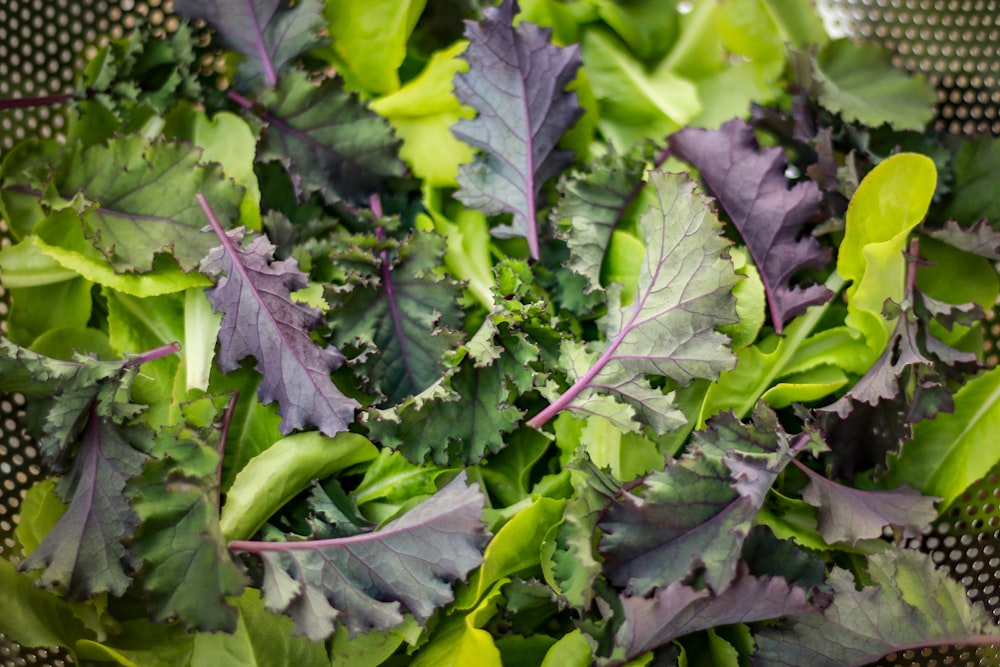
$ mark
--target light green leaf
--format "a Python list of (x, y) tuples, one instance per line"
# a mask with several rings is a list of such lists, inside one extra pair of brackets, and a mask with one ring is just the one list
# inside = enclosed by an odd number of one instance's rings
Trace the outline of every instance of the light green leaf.
[(856, 121), (873, 128), (887, 123), (897, 130), (922, 131), (933, 118), (937, 95), (933, 87), (922, 77), (909, 76), (891, 64), (889, 52), (874, 43), (840, 39), (828, 43), (812, 59), (814, 80), (819, 88), (819, 99), (824, 108), (840, 113), (848, 122)]
[(1000, 430), (1000, 369), (993, 369), (970, 381), (954, 394), (955, 409), (953, 413), (940, 413), (932, 420), (921, 421), (914, 426), (912, 439), (904, 445), (898, 456), (890, 457), (888, 474), (883, 481), (884, 488), (891, 488), (905, 482), (926, 494), (943, 498), (942, 507), (947, 506), (1000, 459), (1000, 452), (995, 445), (995, 436)]
[(592, 415), (586, 419), (580, 435), (580, 442), (595, 465), (603, 469), (610, 468), (611, 473), (616, 479), (627, 482), (664, 465), (664, 455), (659, 452), (655, 443), (635, 433), (623, 433), (617, 425), (603, 417)]
[(120, 632), (99, 642), (85, 639), (76, 643), (76, 654), (82, 664), (93, 664), (110, 663), (126, 667), (174, 667), (191, 664), (195, 634), (182, 631), (177, 625), (153, 624), (145, 619), (129, 619), (121, 623)]
[(822, 45), (830, 40), (814, 4), (808, 0), (762, 0), (783, 37), (783, 43), (788, 43), (796, 48), (805, 49), (815, 45)]
[[(107, 303), (109, 336), (111, 344), (120, 354), (139, 353), (159, 346), (184, 340), (184, 297), (180, 294), (170, 294), (142, 299), (105, 288), (102, 292)], [(164, 425), (170, 422), (170, 412), (174, 401), (178, 400), (173, 394), (175, 381), (180, 371), (180, 360), (177, 355), (170, 355), (145, 364), (133, 383), (132, 394), (135, 400), (151, 407), (142, 417), (151, 425)]]
[[(412, 646), (416, 644), (423, 631), (418, 622), (412, 616), (407, 616), (403, 625), (388, 631), (373, 630), (365, 634), (360, 634), (350, 637), (346, 627), (339, 623), (331, 640), (333, 648), (330, 667), (378, 667), (405, 642)], [(317, 643), (310, 646), (322, 646)]]
[(331, 439), (316, 432), (306, 432), (285, 437), (251, 460), (237, 475), (227, 494), (226, 502), (222, 509), (220, 524), (223, 535), (230, 540), (251, 538), (263, 525), (267, 519), (296, 495), (307, 488), (312, 479), (322, 479), (345, 468), (374, 459), (378, 453), (375, 446), (362, 436), (347, 432), (341, 433)]
[(864, 177), (849, 205), (846, 217), (846, 232), (839, 250), (837, 271), (846, 280), (853, 281), (847, 290), (848, 308), (846, 323), (863, 334), (874, 358), (884, 351), (895, 325), (895, 317), (889, 319), (882, 314), (887, 298), (899, 303), (903, 300), (907, 263), (903, 255), (910, 231), (919, 224), (926, 214), (936, 186), (937, 172), (933, 161), (925, 156), (912, 153), (899, 153), (883, 161)]
[(665, 56), (674, 42), (678, 26), (678, 15), (674, 1), (654, 0), (637, 0), (626, 3), (615, 2), (611, 0), (592, 0), (601, 19), (617, 33), (628, 46), (637, 61), (655, 61)]
[(57, 327), (48, 330), (43, 334), (34, 340), (31, 346), (32, 351), (57, 359), (70, 360), (74, 358), (74, 354), (79, 353), (95, 356), (99, 359), (108, 361), (118, 359), (121, 355), (111, 346), (107, 333), (99, 329), (80, 327)]
[(329, 22), (328, 31), (339, 70), (353, 87), (378, 94), (391, 93), (399, 88), (398, 70), (406, 55), (406, 44), (426, 4), (426, 0), (340, 0), (335, 3), (327, 3), (325, 15)]
[(67, 505), (61, 501), (55, 491), (55, 479), (44, 479), (33, 486), (28, 490), (21, 502), (18, 524), (14, 530), (14, 535), (23, 548), (26, 555), (31, 553), (41, 543), (65, 512)]
[[(268, 667), (280, 665), (299, 667), (329, 667), (330, 661), (325, 645), (294, 636), (294, 623), (291, 619), (266, 610), (260, 596), (260, 590), (249, 588), (234, 601), (240, 613), (235, 633), (198, 633), (194, 635), (193, 655), (190, 663), (192, 667), (216, 667), (230, 664), (245, 667)], [(335, 655), (347, 654), (348, 646), (339, 642)], [(357, 662), (358, 667), (367, 663)]]
[(622, 306), (626, 306), (632, 303), (636, 296), (641, 264), (635, 260), (644, 254), (645, 250), (643, 242), (633, 235), (616, 228), (611, 235), (604, 266), (602, 270), (602, 282), (607, 283), (615, 282), (622, 285), (620, 301)]
[(730, 336), (732, 349), (738, 350), (754, 342), (766, 319), (766, 300), (765, 289), (758, 270), (750, 260), (746, 247), (734, 247), (730, 252), (736, 273), (743, 278), (733, 288), (733, 294), (736, 298), (736, 309), (739, 322), (718, 328), (721, 332)]
[[(242, 368), (224, 375), (214, 367), (209, 388), (212, 395), (223, 396), (226, 403), (234, 392), (238, 394), (228, 434), (222, 472), (222, 491), (227, 491), (239, 471), (253, 458), (281, 439), (280, 424), (281, 419), (275, 403), (264, 405), (258, 399), (256, 388), (262, 377), (252, 369)], [(221, 412), (214, 417), (221, 420)]]
[(579, 629), (575, 629), (559, 639), (548, 650), (540, 667), (587, 667), (592, 664), (593, 656), (590, 644)]
[(17, 571), (16, 566), (5, 558), (0, 558), (0, 588), (3, 592), (5, 613), (0, 614), (0, 633), (24, 647), (40, 647), (65, 646), (73, 653), (73, 648), (78, 640), (94, 637), (96, 633), (84, 625), (74, 612), (70, 604), (55, 594), (36, 588), (29, 577)]
[(534, 429), (519, 429), (508, 438), (508, 445), (496, 455), (490, 457), (487, 463), (479, 467), (480, 474), (485, 487), (490, 497), (495, 499), (499, 506), (509, 507), (527, 498), (530, 492), (530, 481), (535, 465), (546, 452), (551, 443), (550, 438)]
[(822, 365), (805, 372), (784, 377), (782, 381), (767, 390), (761, 397), (767, 404), (776, 409), (787, 407), (794, 403), (808, 403), (831, 395), (848, 384), (850, 380), (841, 369), (834, 366)]
[(203, 110), (196, 109), (187, 102), (182, 102), (164, 118), (163, 135), (182, 141), (189, 141), (202, 150), (202, 161), (219, 163), (222, 167), (226, 176), (245, 188), (246, 192), (239, 208), (239, 224), (257, 231), (261, 229), (260, 199), (261, 195), (257, 177), (253, 169), (258, 135), (241, 117), (229, 112), (216, 112), (210, 119)]
[(462, 616), (457, 615), (447, 619), (436, 629), (433, 637), (420, 651), (410, 663), (411, 667), (465, 667), (469, 665), (480, 667), (503, 667), (501, 657), (490, 633), (482, 629), (497, 612), (497, 605), (502, 598), (501, 587), (504, 582), (499, 582), (473, 610)]
[(550, 528), (561, 520), (566, 501), (540, 497), (515, 515), (496, 533), (485, 549), (482, 566), (474, 572), (467, 587), (461, 590), (456, 599), (455, 609), (470, 609), (480, 601), (489, 599), (486, 593), (493, 586), (505, 578), (540, 565), (542, 543)]
[(600, 29), (589, 29), (584, 33), (581, 43), (585, 71), (600, 105), (599, 128), (621, 153), (625, 153), (633, 144), (650, 137), (662, 137), (674, 131), (700, 113), (702, 108), (695, 85), (662, 65), (651, 72), (629, 54), (615, 35)]
[(0, 276), (4, 285), (7, 289), (43, 286), (79, 278), (79, 274), (64, 267), (58, 262), (44, 254), (37, 245), (35, 236), (28, 236), (19, 243), (0, 249)]
[(487, 218), (481, 212), (465, 208), (458, 201), (450, 200), (442, 210), (441, 205), (441, 192), (427, 189), (425, 193), (424, 205), (430, 216), (418, 215), (416, 225), (423, 231), (434, 231), (446, 239), (444, 263), (455, 277), (466, 282), (466, 287), (485, 308), (492, 310), (494, 304), (493, 289), (495, 284), (490, 253), (491, 237)]
[(934, 239), (923, 237), (920, 240), (920, 257), (928, 261), (928, 265), (919, 265), (917, 273), (917, 287), (925, 294), (942, 302), (958, 305), (974, 302), (987, 311), (995, 305), (1000, 289), (1000, 278), (992, 262), (985, 258), (963, 251)]
[(91, 316), (93, 303), (91, 293), (92, 283), (79, 277), (73, 279), (48, 285), (10, 289), (9, 294), (12, 303), (7, 318), (7, 332), (10, 339), (19, 344), (29, 346), (40, 336), (53, 329), (62, 327), (85, 328)]
[(183, 310), (184, 314), (183, 330), (184, 334), (184, 366), (186, 370), (186, 386), (188, 390), (194, 389), (207, 390), (214, 359), (215, 347), (221, 326), (222, 313), (214, 313), (204, 290), (200, 288), (185, 289)]
[(457, 187), (458, 164), (473, 160), (474, 151), (471, 147), (455, 138), (449, 129), (461, 118), (471, 118), (475, 114), (471, 108), (462, 106), (453, 92), (453, 78), (456, 73), (467, 71), (469, 64), (457, 57), (466, 49), (467, 41), (460, 40), (447, 49), (433, 54), (424, 70), (400, 89), (370, 103), (369, 108), (387, 119), (403, 142), (398, 155), (410, 166), (413, 173), (431, 187)]
[(455, 469), (428, 465), (419, 465), (409, 462), (401, 453), (383, 449), (369, 466), (363, 478), (351, 495), (361, 510), (364, 504), (379, 500), (400, 503), (415, 497), (432, 494), (438, 490), (437, 477)]
[(155, 296), (184, 290), (191, 287), (212, 285), (211, 281), (199, 272), (185, 273), (172, 257), (161, 253), (154, 258), (152, 273), (117, 273), (104, 256), (84, 237), (83, 229), (75, 212), (70, 209), (64, 209), (50, 216), (36, 226), (37, 237), (35, 243), (43, 254), (56, 261), (65, 268), (91, 281), (127, 294), (139, 297)]

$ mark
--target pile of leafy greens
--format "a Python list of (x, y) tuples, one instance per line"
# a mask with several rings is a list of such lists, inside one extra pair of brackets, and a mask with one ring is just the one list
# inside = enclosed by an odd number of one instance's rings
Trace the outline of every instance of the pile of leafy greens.
[(5, 604), (0, 631), (24, 645), (62, 645), (80, 663), (300, 665), (860, 665), (906, 647), (997, 642), (991, 618), (925, 554), (902, 547), (1000, 459), (1000, 370), (985, 369), (982, 319), (1000, 292), (999, 143), (946, 137), (932, 129), (934, 90), (896, 70), (879, 48), (829, 39), (806, 0), (724, 0), (690, 4), (649, 0), (526, 0), (482, 7), (478, 1), (175, 0), (185, 23), (169, 35), (143, 30), (97, 49), (72, 94), (18, 105), (60, 102), (67, 122), (63, 137), (25, 139), (2, 157), (0, 211), (14, 242), (0, 250), (1, 282), (12, 300), (0, 346), (0, 390), (28, 397), (26, 421), (50, 474), (23, 498), (16, 535), (26, 556), (0, 565)]

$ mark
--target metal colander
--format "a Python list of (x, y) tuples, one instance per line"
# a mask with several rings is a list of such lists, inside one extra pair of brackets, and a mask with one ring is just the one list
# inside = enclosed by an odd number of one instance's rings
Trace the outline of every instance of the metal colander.
[[(924, 74), (938, 88), (938, 125), (953, 134), (1000, 133), (1000, 0), (815, 0), (830, 35), (855, 37), (882, 44), (894, 52), (896, 65)], [(180, 24), (172, 10), (172, 0), (0, 0), (0, 98), (57, 95), (72, 90), (75, 74), (104, 38), (123, 36), (135, 26), (139, 18), (169, 34)], [(909, 541), (908, 547), (926, 551), (968, 589), (969, 598), (988, 609), (1000, 623), (1000, 466), (989, 472), (946, 511), (928, 534)], [(22, 396), (0, 396), (0, 557), (15, 561), (20, 559), (13, 533), (24, 492), (43, 476), (39, 452), (20, 425), (26, 406)], [(58, 137), (66, 121), (59, 107), (0, 110), (0, 155), (27, 136)], [(997, 648), (938, 647), (908, 651), (885, 658), (879, 665), (932, 667), (948, 665), (955, 667), (999, 664)], [(0, 633), (0, 667), (72, 664), (66, 653), (58, 649), (22, 649)], [(1000, 319), (996, 310), (989, 315), (986, 352), (989, 365), (996, 365), (1000, 351)], [(5, 292), (0, 285), (0, 329), (8, 311)], [(11, 243), (0, 219), (0, 245)]]

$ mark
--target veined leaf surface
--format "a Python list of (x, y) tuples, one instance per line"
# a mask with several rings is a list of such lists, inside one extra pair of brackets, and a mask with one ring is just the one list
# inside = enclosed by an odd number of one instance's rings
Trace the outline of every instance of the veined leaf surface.
[(705, 198), (695, 192), (695, 185), (687, 176), (652, 171), (648, 177), (656, 192), (655, 203), (639, 222), (646, 244), (635, 300), (626, 308), (610, 306), (601, 323), (607, 342), (598, 359), (583, 373), (574, 368), (575, 384), (528, 423), (538, 428), (562, 409), (579, 407), (586, 413), (585, 403), (598, 391), (609, 391), (630, 404), (635, 396), (637, 411), (663, 416), (662, 391), (654, 402), (645, 375), (665, 376), (684, 386), (696, 378), (714, 379), (735, 365), (735, 358), (728, 346), (729, 338), (715, 328), (736, 322), (735, 300), (732, 291), (738, 279), (726, 253), (729, 243), (721, 234), (722, 228)]
[(244, 55), (247, 59), (241, 66), (246, 86), (258, 85), (261, 79), (266, 86), (276, 86), (280, 72), (293, 57), (324, 42), (319, 35), (320, 29), (324, 27), (323, 4), (320, 0), (300, 0), (293, 5), (287, 0), (177, 0), (174, 10), (183, 15), (204, 20), (216, 30), (222, 44)]
[(539, 258), (537, 213), (541, 186), (569, 164), (573, 157), (568, 151), (556, 149), (556, 143), (583, 113), (574, 94), (563, 90), (573, 79), (581, 63), (577, 47), (558, 48), (550, 44), (550, 32), (527, 22), (513, 28), (513, 18), (518, 6), (514, 0), (506, 0), (499, 8), (485, 8), (483, 24), (466, 23), (466, 35), (470, 44), (463, 57), (470, 63), (469, 71), (456, 77), (455, 92), (460, 101), (477, 110), (476, 119), (459, 121), (452, 130), (458, 138), (484, 151), (484, 155), (473, 163), (460, 166), (458, 180), (462, 188), (455, 196), (468, 205), (490, 215), (505, 212), (513, 213), (512, 225), (493, 229), (495, 235), (526, 237), (531, 256)]
[(319, 312), (292, 300), (290, 293), (309, 284), (307, 276), (299, 271), (295, 260), (273, 261), (274, 248), (264, 236), (258, 236), (243, 244), (245, 230), (239, 228), (226, 233), (219, 226), (210, 210), (206, 210), (222, 245), (214, 249), (202, 262), (202, 272), (219, 277), (217, 285), (208, 292), (214, 308), (224, 313), (220, 333), (219, 366), (225, 373), (237, 369), (243, 357), (254, 356), (263, 378), (257, 392), (263, 404), (278, 400), (282, 434), (313, 424), (329, 437), (345, 430), (354, 418), (354, 409), (360, 404), (346, 397), (333, 383), (329, 374), (343, 362), (344, 356), (334, 347), (321, 348), (308, 336), (308, 331), (320, 321)]

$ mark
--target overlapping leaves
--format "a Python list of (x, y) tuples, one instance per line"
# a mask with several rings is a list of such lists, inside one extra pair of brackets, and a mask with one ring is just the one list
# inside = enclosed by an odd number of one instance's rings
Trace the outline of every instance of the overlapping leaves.
[(384, 241), (367, 259), (368, 265), (357, 265), (356, 285), (329, 314), (336, 342), (343, 348), (348, 345), (363, 349), (362, 360), (356, 361), (356, 368), (366, 377), (370, 390), (382, 394), (390, 406), (423, 391), (439, 380), (444, 372), (443, 354), (457, 346), (462, 337), (455, 331), (460, 327), (462, 315), (457, 306), (460, 290), (454, 282), (435, 274), (444, 251), (443, 239), (429, 233), (416, 233), (399, 243)]
[[(191, 272), (217, 241), (203, 230), (205, 219), (194, 196), (200, 194), (210, 201), (220, 219), (227, 223), (235, 217), (244, 193), (225, 177), (218, 164), (200, 165), (200, 151), (189, 145), (161, 140), (150, 142), (138, 135), (130, 134), (113, 138), (106, 143), (73, 152), (71, 159), (56, 181), (55, 188), (63, 198), (73, 200), (86, 236), (105, 256), (116, 272), (147, 272), (153, 270), (155, 256), (160, 253), (170, 253), (185, 272)], [(169, 191), (170, 197), (160, 196)]]
[(787, 321), (810, 306), (827, 301), (833, 294), (822, 285), (803, 286), (790, 284), (796, 274), (807, 269), (822, 269), (831, 259), (831, 251), (810, 235), (807, 223), (818, 222), (822, 217), (823, 195), (812, 181), (799, 182), (790, 188), (785, 173), (788, 158), (780, 147), (759, 148), (751, 126), (735, 118), (716, 131), (687, 128), (670, 137), (670, 145), (674, 152), (697, 168), (702, 178), (728, 215), (744, 240), (764, 283), (773, 326), (779, 334)]
[(642, 421), (661, 426), (672, 421), (676, 426), (676, 416), (671, 416), (669, 398), (648, 386), (645, 375), (665, 376), (684, 386), (696, 378), (714, 379), (735, 362), (726, 337), (715, 328), (737, 321), (732, 290), (737, 280), (732, 264), (725, 255), (728, 243), (721, 235), (721, 226), (705, 199), (696, 193), (694, 183), (684, 176), (650, 172), (649, 179), (656, 192), (655, 204), (640, 220), (640, 229), (646, 241), (646, 252), (642, 262), (636, 298), (627, 308), (610, 306), (601, 323), (606, 342), (596, 359), (578, 364), (579, 354), (571, 348), (566, 356), (573, 385), (528, 423), (538, 427), (562, 409), (571, 408), (587, 414), (603, 408), (591, 406), (597, 392), (607, 392), (631, 408)]
[(239, 368), (241, 359), (252, 355), (256, 360), (256, 367), (263, 377), (257, 394), (264, 405), (277, 400), (283, 418), (281, 428), (284, 434), (311, 424), (331, 436), (346, 429), (353, 420), (357, 402), (345, 396), (330, 379), (331, 372), (342, 363), (344, 356), (335, 348), (318, 346), (307, 334), (320, 320), (320, 312), (291, 299), (290, 292), (306, 287), (309, 278), (298, 270), (295, 260), (273, 261), (274, 246), (263, 236), (257, 236), (244, 243), (245, 230), (241, 228), (225, 232), (213, 222), (222, 245), (214, 249), (202, 262), (202, 271), (217, 278), (217, 285), (207, 293), (215, 309), (223, 313), (218, 365), (225, 373)]
[(599, 549), (605, 558), (605, 575), (631, 595), (645, 595), (652, 590), (680, 581), (718, 592), (724, 590), (734, 578), (743, 543), (767, 492), (776, 477), (792, 458), (792, 438), (779, 427), (773, 411), (756, 413), (752, 424), (744, 425), (731, 415), (721, 415), (712, 421), (708, 430), (697, 433), (693, 450), (643, 479), (641, 489), (623, 496), (607, 509), (599, 525), (604, 533)]
[(305, 193), (320, 192), (330, 203), (343, 199), (353, 202), (364, 202), (371, 195), (380, 191), (388, 179), (404, 174), (404, 165), (397, 156), (399, 143), (386, 121), (365, 107), (356, 96), (345, 91), (337, 79), (326, 79), (315, 85), (303, 72), (294, 71), (281, 78), (275, 89), (264, 95), (261, 117), (268, 124), (258, 148), (258, 162), (277, 160), (285, 165), (298, 188)]
[(480, 518), (484, 498), (475, 486), (466, 486), (465, 474), (460, 474), (437, 494), (375, 531), (350, 537), (308, 542), (261, 543), (235, 542), (230, 546), (235, 550), (256, 553), (262, 558), (264, 567), (264, 600), (269, 609), (286, 613), (295, 620), (297, 631), (315, 640), (326, 639), (333, 631), (335, 622), (342, 622), (351, 634), (390, 629), (403, 623), (403, 613), (410, 613), (423, 623), (436, 608), (454, 599), (450, 583), (465, 576), (482, 561), (481, 549), (489, 537)]

